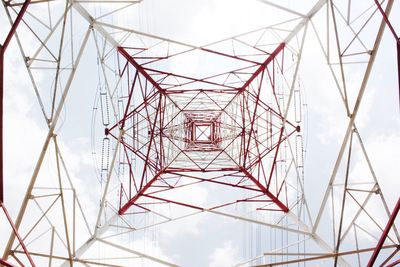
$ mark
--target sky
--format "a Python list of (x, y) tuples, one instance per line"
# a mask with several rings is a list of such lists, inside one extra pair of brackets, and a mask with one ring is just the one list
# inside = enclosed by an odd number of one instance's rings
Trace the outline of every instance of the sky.
[[(277, 242), (276, 232), (255, 225), (210, 214), (200, 214), (156, 227), (143, 233), (132, 234), (125, 241), (138, 250), (153, 254), (185, 266), (231, 266), (258, 255), (273, 242)], [(347, 126), (347, 118), (337, 90), (314, 33), (309, 26), (303, 54), (300, 73), (303, 91), (305, 118), (304, 136), (306, 145), (304, 176), (305, 193), (314, 220), (319, 208)], [(196, 45), (202, 45), (244, 32), (266, 26), (278, 16), (269, 12), (266, 5), (257, 1), (205, 1), (199, 2), (179, 1), (145, 1), (132, 10), (138, 13), (132, 21), (132, 13), (119, 15), (113, 22), (128, 25), (136, 30)], [(400, 153), (400, 126), (394, 39), (386, 30), (356, 122), (359, 132), (362, 137), (376, 175), (391, 210), (399, 194), (392, 188), (399, 188), (400, 184), (398, 177)], [(40, 110), (15, 40), (14, 39), (6, 55), (5, 128), (5, 167), (6, 204), (11, 214), (15, 218), (28, 183), (47, 133), (47, 127)], [(99, 85), (96, 52), (93, 37), (89, 36), (88, 47), (83, 56), (70, 93), (56, 129), (61, 150), (91, 226), (95, 225), (98, 208), (104, 184), (100, 184), (96, 172), (97, 165), (92, 156), (93, 151), (91, 135), (95, 130), (95, 138), (100, 139), (103, 129), (93, 129), (92, 124), (94, 104)], [(42, 167), (38, 181), (40, 186), (57, 186), (56, 173), (55, 158), (50, 156), (55, 148), (51, 147)], [(359, 148), (355, 148), (351, 172), (352, 177), (371, 177)], [(349, 92), (355, 94), (359, 87), (362, 73), (355, 67), (349, 67)], [(186, 196), (204, 203), (211, 197), (211, 193), (200, 186)], [(9, 231), (4, 221), (4, 217), (0, 217), (0, 251), (5, 245)], [(81, 41), (87, 25), (74, 14), (78, 25), (86, 25), (75, 33), (75, 40)], [(301, 5), (293, 1), (284, 1), (290, 7), (298, 7), (303, 14), (309, 9), (310, 3)], [(42, 87), (50, 83), (43, 72), (36, 77)], [(323, 36), (322, 18), (316, 17), (319, 33)], [(47, 105), (51, 97), (50, 92), (42, 92)], [(5, 23), (4, 10), (1, 10), (1, 25)], [(400, 6), (395, 4), (392, 14), (397, 14)], [(87, 233), (77, 239), (85, 240)], [(0, 36), (5, 36), (3, 26)]]

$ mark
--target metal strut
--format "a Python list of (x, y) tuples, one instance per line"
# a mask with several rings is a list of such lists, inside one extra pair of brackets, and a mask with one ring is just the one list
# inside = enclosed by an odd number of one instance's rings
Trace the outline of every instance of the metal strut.
[[(392, 227), (400, 209), (400, 196), (395, 207), (389, 219), (387, 224), (373, 253), (368, 263), (367, 267), (372, 267), (374, 264), (380, 252), (387, 237), (389, 232)], [(400, 246), (400, 244), (397, 245)]]
[[(17, 28), (23, 17), (31, 1), (30, 0), (26, 0), (23, 4), (20, 11), (17, 16), (8, 33), (4, 42), (0, 47), (0, 205), (12, 229), (20, 244), (32, 267), (36, 267), (22, 239), (5, 206), (4, 201), (4, 172), (3, 165), (4, 161), (3, 132), (4, 98), (4, 56), (8, 46), (17, 29)], [(13, 265), (9, 263), (4, 259), (0, 259), (0, 264), (5, 266), (9, 266), (13, 267)]]

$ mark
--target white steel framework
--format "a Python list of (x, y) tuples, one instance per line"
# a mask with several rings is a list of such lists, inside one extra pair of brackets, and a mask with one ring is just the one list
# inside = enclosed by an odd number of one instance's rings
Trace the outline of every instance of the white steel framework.
[[(237, 266), (367, 266), (381, 235), (386, 238), (379, 251), (378, 264), (393, 266), (398, 263), (400, 239), (393, 214), (379, 183), (386, 177), (378, 177), (363, 137), (374, 125), (364, 125), (360, 117), (363, 101), (368, 93), (370, 81), (375, 79), (374, 68), (387, 23), (396, 36), (390, 16), (395, 1), (362, 1), (319, 0), (306, 4), (261, 0), (252, 3), (268, 15), (255, 18), (264, 26), (204, 44), (176, 39), (172, 28), (165, 34), (138, 29), (133, 16), (150, 2), (158, 9), (157, 1), (82, 1), (30, 1), (13, 40), (21, 53), (46, 130), (46, 135), (15, 222), (23, 243), (13, 231), (4, 243), (3, 263), (12, 266), (30, 266), (30, 256), (36, 266), (182, 266), (178, 256), (162, 254), (156, 237), (160, 227), (194, 223), (197, 217), (208, 216), (213, 221), (227, 220), (244, 225), (247, 234), (241, 245), (244, 252)], [(319, 136), (311, 123), (325, 109), (324, 105), (337, 108), (337, 114), (330, 126), (338, 129), (341, 141), (328, 139), (325, 149), (306, 146)], [(325, 84), (327, 93), (338, 98), (305, 102), (307, 87), (314, 84)], [(1, 1), (11, 26), (23, 12), (24, 1)], [(75, 153), (70, 153), (68, 141), (75, 136), (84, 136), (91, 141), (91, 151), (78, 146)], [(319, 177), (319, 171), (329, 158), (332, 163), (328, 177)], [(80, 160), (92, 157), (91, 163), (75, 161), (70, 155), (81, 155)], [(177, 250), (187, 251), (183, 244), (168, 245)], [(329, 77), (318, 70), (322, 61)], [(310, 56), (310, 50), (318, 50), (319, 56)], [(91, 115), (86, 109), (95, 100)], [(5, 200), (14, 194), (5, 189)], [(398, 199), (397, 189), (388, 197)], [(197, 246), (212, 246), (206, 240)], [(198, 192), (207, 196), (196, 200)], [(74, 164), (85, 167), (74, 171)], [(95, 173), (87, 170), (94, 164)], [(397, 69), (389, 69), (385, 72), (395, 73)], [(310, 152), (313, 162), (307, 160)], [(19, 79), (10, 75), (7, 79)]]

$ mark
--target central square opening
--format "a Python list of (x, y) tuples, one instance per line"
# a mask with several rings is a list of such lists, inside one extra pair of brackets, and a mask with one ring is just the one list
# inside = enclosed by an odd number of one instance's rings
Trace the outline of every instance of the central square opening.
[(195, 134), (193, 135), (194, 137), (194, 141), (205, 141), (205, 142), (209, 141), (213, 141), (213, 137), (212, 132), (213, 124), (195, 124), (194, 128)]
[(185, 119), (185, 149), (189, 151), (209, 151), (220, 150), (221, 136), (220, 122), (219, 117), (220, 113), (210, 112), (206, 112), (197, 111), (195, 112), (185, 113), (186, 118)]

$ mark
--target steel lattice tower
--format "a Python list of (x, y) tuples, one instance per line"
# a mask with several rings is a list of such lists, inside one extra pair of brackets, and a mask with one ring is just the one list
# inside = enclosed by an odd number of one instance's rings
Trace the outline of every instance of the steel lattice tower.
[[(393, 0), (353, 2), (320, 0), (305, 4), (262, 0), (247, 3), (231, 2), (243, 7), (254, 5), (254, 13), (264, 11), (268, 16), (257, 19), (263, 26), (200, 45), (174, 37), (174, 29), (170, 29), (169, 35), (141, 30), (134, 16), (152, 0), (100, 1), (3, 1), (3, 24), (7, 26), (5, 41), (1, 47), (1, 93), (13, 90), (7, 86), (15, 77), (8, 72), (7, 61), (16, 64), (14, 53), (20, 50), (37, 105), (31, 119), (40, 113), (45, 134), (44, 143), (29, 170), (33, 172), (16, 219), (9, 215), (5, 206), (9, 197), (13, 213), (18, 198), (2, 188), (9, 177), (3, 174), (3, 157), (1, 163), (0, 203), (6, 216), (0, 225), (12, 226), (9, 239), (1, 237), (4, 251), (0, 264), (12, 266), (180, 266), (179, 258), (161, 253), (163, 246), (158, 246), (156, 235), (159, 228), (201, 216), (214, 216), (208, 222), (217, 224), (223, 219), (232, 221), (230, 234), (236, 234), (239, 222), (246, 226), (247, 235), (242, 244), (244, 255), (235, 266), (373, 266), (378, 262), (384, 266), (395, 266), (399, 261), (400, 236), (396, 227), (399, 202), (393, 211), (385, 198), (398, 198), (398, 192), (383, 192), (374, 164), (364, 138), (370, 131), (377, 131), (373, 124), (363, 125), (362, 102), (380, 76), (373, 71), (374, 64), (379, 65), (379, 49), (387, 26), (399, 52), (398, 23), (389, 13), (397, 8)], [(321, 138), (318, 131), (332, 132), (340, 130), (340, 142), (333, 138), (307, 149), (308, 140)], [(83, 141), (71, 150), (77, 135), (92, 140), (90, 153)], [(329, 160), (330, 173), (320, 178), (320, 171)], [(328, 121), (330, 129), (319, 129), (321, 118)], [(320, 114), (338, 113), (333, 122)], [(176, 0), (176, 12), (186, 4)], [(179, 243), (171, 247), (187, 251)], [(33, 128), (26, 138), (36, 137)], [(311, 91), (310, 103), (304, 96)], [(314, 94), (326, 95), (314, 100)], [(86, 161), (91, 155), (95, 164)], [(7, 106), (4, 118), (11, 109)]]

